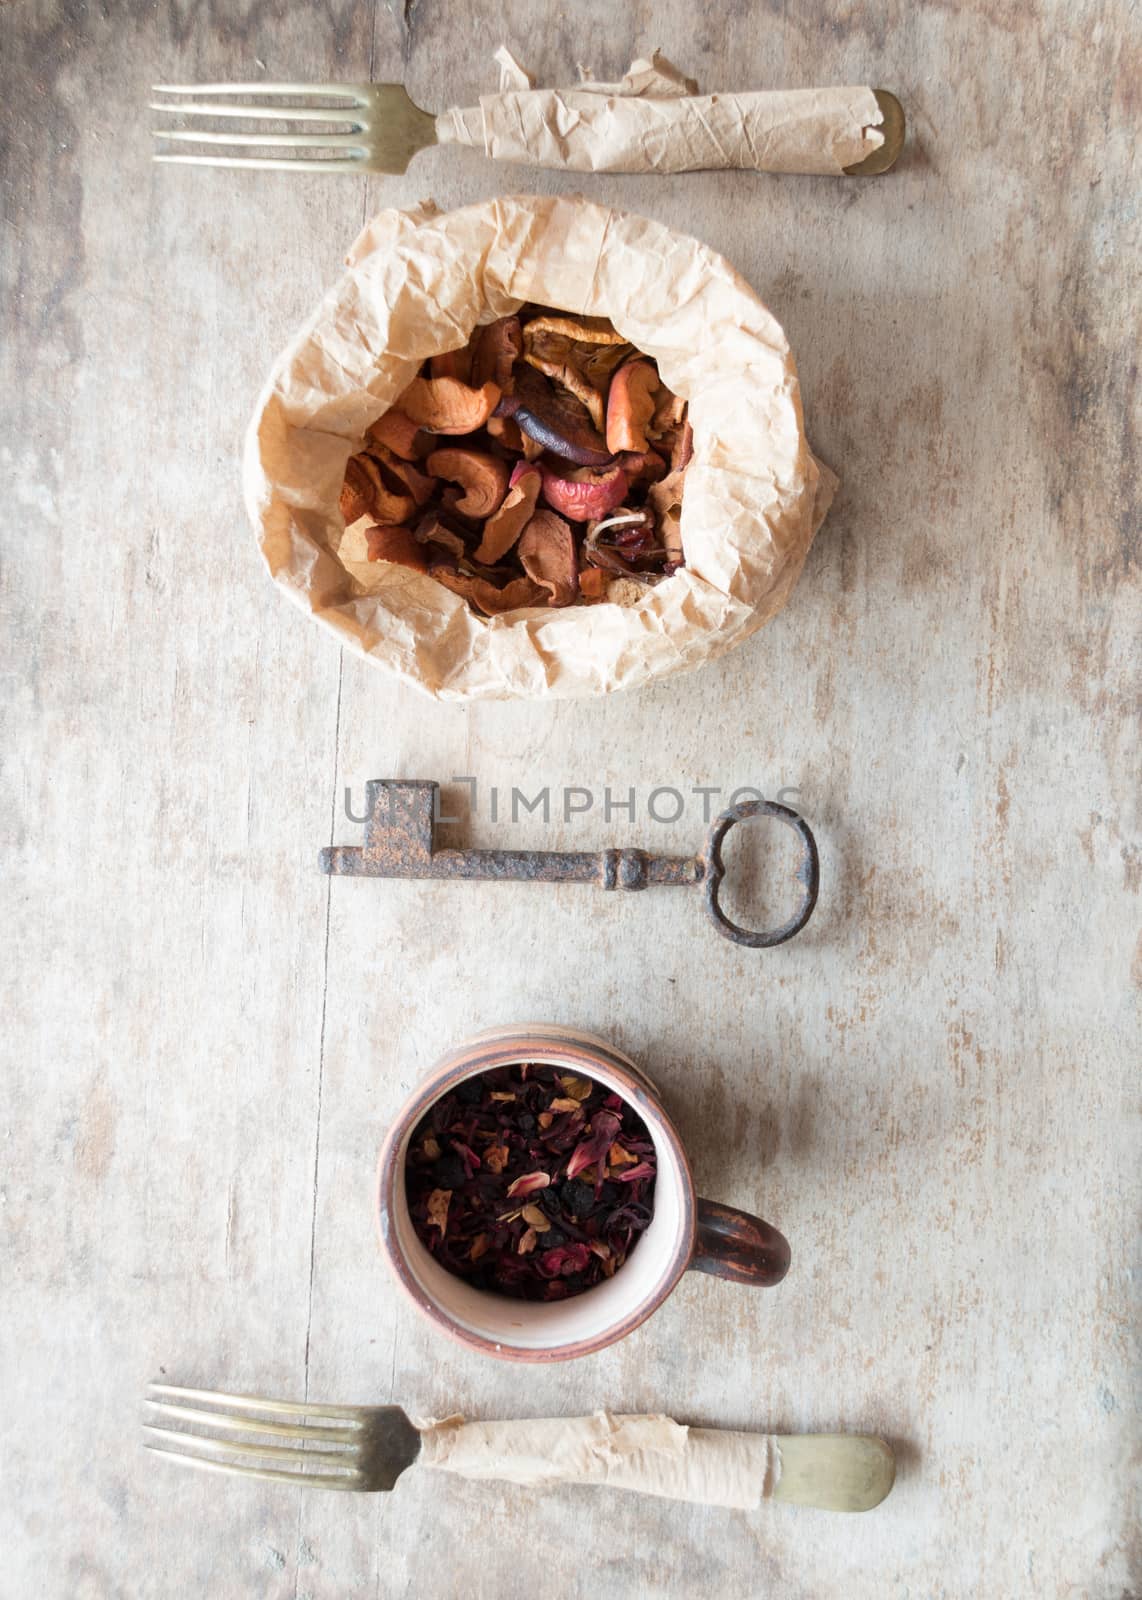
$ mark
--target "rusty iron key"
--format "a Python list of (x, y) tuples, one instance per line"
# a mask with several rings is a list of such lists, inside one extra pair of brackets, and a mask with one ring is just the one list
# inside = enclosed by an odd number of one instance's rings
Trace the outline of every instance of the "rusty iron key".
[[(636, 848), (614, 848), (596, 852), (569, 852), (436, 848), (434, 835), (439, 787), (433, 780), (371, 780), (366, 786), (368, 812), (363, 847), (334, 846), (320, 850), (320, 870), (331, 875), (416, 879), (459, 879), (593, 883), (606, 889), (638, 890), (657, 886), (704, 887), (707, 913), (723, 936), (748, 948), (769, 948), (790, 940), (806, 925), (815, 907), (819, 885), (819, 860), (814, 836), (804, 819), (785, 805), (769, 801), (748, 801), (722, 812), (711, 826), (703, 852), (691, 857), (664, 856)], [(777, 927), (759, 931), (744, 929), (727, 918), (719, 905), (719, 892), (725, 873), (720, 847), (732, 826), (759, 817), (772, 817), (793, 829), (802, 847), (794, 876), (800, 891), (799, 905), (790, 919)]]

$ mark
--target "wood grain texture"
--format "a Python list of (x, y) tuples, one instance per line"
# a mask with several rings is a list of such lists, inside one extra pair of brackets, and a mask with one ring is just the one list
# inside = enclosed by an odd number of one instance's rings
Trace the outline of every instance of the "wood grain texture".
[[(5, 963), (0, 1596), (538, 1595), (630, 1596), (1132, 1596), (1142, 1589), (1130, 1452), (1136, 1451), (1138, 934), (1136, 125), (1142, 39), (1126, 0), (771, 5), (407, 0), (402, 6), (10, 1), (0, 9), (5, 189), (3, 350)], [(238, 442), (268, 362), (320, 294), (368, 210), (432, 194), (443, 206), (519, 189), (589, 193), (696, 233), (740, 268), (783, 322), (798, 354), (810, 439), (845, 482), (787, 611), (746, 647), (695, 676), (597, 705), (433, 707), (366, 668), (283, 603), (261, 571), (238, 498)], [(422, 1068), (473, 1027), (538, 1017), (601, 1031), (649, 1067), (689, 1145), (700, 1190), (774, 1219), (793, 1245), (789, 1278), (763, 1295), (695, 1274), (628, 1342), (570, 1368), (520, 1373), (449, 1346), (407, 1312), (379, 1262), (368, 1198), (380, 1132)], [(866, 184), (730, 175), (597, 179), (507, 170), (455, 149), (426, 152), (403, 180), (296, 180), (152, 169), (141, 107), (154, 80), (401, 77), (427, 108), (470, 100), (496, 80), (489, 53), (503, 39), (547, 82), (568, 81), (578, 59), (609, 78), (655, 43), (709, 89), (872, 81), (900, 94), (914, 135), (895, 174)], [(172, 1379), (487, 1417), (578, 1414), (600, 1403), (744, 1429), (883, 1432), (900, 1454), (897, 1489), (871, 1517), (840, 1520), (775, 1505), (760, 1515), (406, 1476), (394, 1495), (360, 1500), (189, 1477), (143, 1456), (136, 1430), (143, 1382), (164, 1370)], [(806, 934), (775, 952), (740, 951), (713, 935), (695, 899), (520, 885), (330, 882), (315, 871), (320, 844), (358, 839), (340, 800), (372, 776), (451, 778), (484, 785), (470, 843), (692, 850), (704, 832), (698, 800), (673, 827), (645, 819), (654, 785), (796, 786), (822, 846), (822, 900)], [(636, 787), (640, 814), (491, 823), (484, 790)]]

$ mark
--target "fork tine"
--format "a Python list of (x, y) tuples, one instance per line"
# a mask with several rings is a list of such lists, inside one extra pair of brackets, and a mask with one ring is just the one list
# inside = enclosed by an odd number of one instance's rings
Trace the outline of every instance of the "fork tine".
[(301, 1484), (326, 1490), (364, 1491), (367, 1486), (361, 1481), (343, 1476), (322, 1475), (286, 1470), (219, 1462), (156, 1444), (145, 1444), (144, 1449), (201, 1470), (248, 1477), (270, 1481)]
[(306, 1439), (332, 1443), (355, 1444), (361, 1441), (360, 1431), (352, 1428), (328, 1428), (308, 1424), (303, 1421), (296, 1424), (277, 1423), (235, 1416), (222, 1411), (203, 1409), (148, 1399), (144, 1403), (162, 1417), (205, 1425), (219, 1426), (233, 1432), (281, 1437), (300, 1441)]
[(143, 1431), (152, 1438), (164, 1441), (166, 1445), (175, 1447), (175, 1453), (182, 1450), (221, 1462), (240, 1461), (252, 1456), (278, 1462), (281, 1467), (293, 1467), (300, 1470), (307, 1465), (327, 1465), (359, 1476), (354, 1453), (306, 1450), (266, 1443), (240, 1442), (209, 1438), (143, 1423)]
[(273, 1415), (344, 1419), (360, 1428), (364, 1422), (363, 1408), (358, 1406), (324, 1404), (317, 1402), (292, 1402), (267, 1399), (243, 1393), (235, 1393), (169, 1384), (152, 1380), (147, 1387), (152, 1393), (180, 1399), (202, 1401), (231, 1407), (241, 1412), (267, 1412)]
[(189, 85), (159, 84), (152, 85), (152, 92), (174, 95), (208, 94), (230, 97), (245, 95), (283, 95), (292, 97), (301, 96), (347, 99), (361, 105), (367, 104), (362, 89), (367, 86), (351, 84), (322, 84), (290, 82), (262, 82), (258, 83), (208, 83)]
[(347, 106), (311, 107), (298, 107), (236, 104), (225, 101), (192, 101), (172, 102), (153, 101), (147, 104), (149, 110), (184, 116), (209, 116), (220, 119), (242, 119), (311, 122), (350, 122), (356, 127), (364, 127), (363, 121), (355, 108)]
[(225, 168), (240, 168), (270, 170), (315, 171), (359, 173), (364, 169), (362, 157), (346, 159), (324, 159), (232, 157), (179, 154), (157, 154), (152, 157), (153, 162), (164, 164), (198, 165)]
[(366, 148), (355, 133), (320, 134), (288, 133), (235, 133), (194, 129), (186, 130), (163, 130), (154, 130), (156, 138), (176, 141), (213, 144), (224, 144), (237, 147), (296, 148), (321, 148), (343, 150), (356, 149), (364, 156)]

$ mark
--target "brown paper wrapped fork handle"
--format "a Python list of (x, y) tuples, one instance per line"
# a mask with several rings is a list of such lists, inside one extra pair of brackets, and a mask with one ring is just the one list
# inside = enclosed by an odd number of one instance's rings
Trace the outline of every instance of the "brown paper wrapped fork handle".
[(468, 145), (494, 160), (586, 172), (667, 173), (735, 168), (769, 173), (866, 176), (886, 171), (895, 161), (904, 140), (904, 115), (899, 103), (889, 92), (861, 86), (701, 95), (660, 95), (602, 92), (595, 86), (576, 89), (526, 89), (482, 96), (478, 108), (454, 108), (435, 118), (438, 142)]
[(664, 1415), (614, 1415), (604, 1410), (590, 1417), (520, 1421), (469, 1422), (460, 1417), (422, 1424), (420, 1463), (471, 1479), (493, 1479), (531, 1486), (570, 1483), (605, 1485), (695, 1503), (754, 1510), (767, 1498), (841, 1511), (864, 1511), (880, 1503), (891, 1489), (896, 1471), (893, 1454), (887, 1443), (873, 1436), (841, 1434), (784, 1436), (685, 1426)]

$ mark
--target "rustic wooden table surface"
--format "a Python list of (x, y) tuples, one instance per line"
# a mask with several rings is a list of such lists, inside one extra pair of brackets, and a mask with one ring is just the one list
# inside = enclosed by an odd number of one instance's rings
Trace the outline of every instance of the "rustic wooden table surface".
[[(495, 3), (140, 5), (10, 0), (0, 15), (7, 194), (4, 248), (6, 931), (0, 1593), (6, 1597), (443, 1595), (1122, 1596), (1141, 1592), (1134, 1496), (1138, 1049), (1136, 643), (1138, 265), (1134, 131), (1142, 40), (1127, 0), (965, 5)], [(437, 707), (369, 668), (282, 601), (264, 574), (239, 499), (238, 446), (262, 376), (372, 210), (431, 194), (445, 207), (499, 192), (579, 189), (697, 234), (737, 265), (783, 322), (798, 354), (810, 437), (845, 482), (786, 612), (744, 648), (697, 675), (600, 703)], [(572, 1366), (522, 1371), (453, 1348), (399, 1301), (376, 1248), (369, 1186), (385, 1121), (435, 1054), (477, 1026), (531, 1017), (595, 1028), (650, 1066), (690, 1142), (702, 1189), (779, 1221), (795, 1250), (789, 1279), (767, 1294), (695, 1277), (621, 1346)], [(151, 167), (144, 104), (152, 80), (403, 77), (425, 105), (467, 102), (496, 82), (490, 51), (503, 40), (547, 83), (571, 80), (577, 60), (609, 78), (655, 44), (711, 89), (869, 81), (899, 92), (913, 135), (896, 174), (867, 184), (740, 175), (575, 179), (432, 150), (402, 179), (257, 178)], [(409, 1474), (392, 1496), (344, 1497), (189, 1475), (143, 1454), (137, 1424), (146, 1379), (171, 1379), (486, 1417), (643, 1408), (740, 1428), (879, 1430), (899, 1450), (899, 1486), (872, 1516), (723, 1512), (579, 1488), (541, 1493)], [(674, 828), (646, 821), (653, 786), (796, 787), (823, 849), (822, 903), (806, 936), (772, 954), (738, 951), (712, 934), (696, 904), (522, 886), (332, 884), (315, 870), (319, 845), (359, 837), (342, 806), (371, 776), (479, 777), (485, 796), (468, 838), (508, 843), (485, 809), (488, 787), (637, 789), (638, 817), (521, 818), (512, 838), (582, 848), (643, 840), (686, 851), (702, 836), (698, 799)]]

